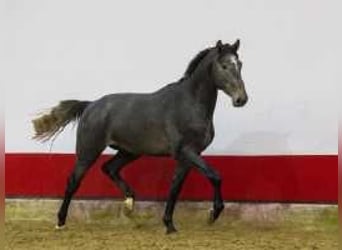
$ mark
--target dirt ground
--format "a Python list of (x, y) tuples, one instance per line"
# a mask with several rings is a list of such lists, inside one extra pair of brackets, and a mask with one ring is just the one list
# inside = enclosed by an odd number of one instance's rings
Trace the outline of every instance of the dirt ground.
[(138, 211), (134, 216), (113, 220), (113, 214), (97, 214), (96, 219), (88, 220), (70, 218), (69, 222), (64, 230), (58, 231), (54, 230), (54, 224), (50, 219), (33, 217), (33, 218), (13, 216), (13, 207), (9, 206), (6, 210), (5, 233), (5, 249), (28, 249), (32, 250), (49, 249), (86, 249), (145, 250), (160, 249), (164, 250), (193, 249), (199, 250), (203, 249), (238, 250), (264, 250), (273, 249), (277, 250), (288, 249), (294, 250), (298, 249), (305, 250), (331, 250), (338, 249), (338, 214), (337, 207), (294, 211), (290, 210), (278, 211), (270, 216), (266, 213), (248, 218), (233, 211), (226, 211), (216, 224), (209, 226), (206, 222), (204, 213), (193, 213), (187, 210), (179, 209), (175, 217), (175, 224), (179, 231), (177, 234), (165, 235), (165, 230), (161, 223), (159, 214)]

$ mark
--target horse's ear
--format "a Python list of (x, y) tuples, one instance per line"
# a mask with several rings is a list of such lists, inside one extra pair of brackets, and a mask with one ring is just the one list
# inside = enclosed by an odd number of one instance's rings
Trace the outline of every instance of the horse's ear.
[(216, 44), (216, 49), (217, 47), (220, 52), (221, 52), (223, 48), (224, 45), (223, 45), (221, 40), (218, 40)]
[(240, 44), (240, 40), (238, 38), (233, 45), (231, 45), (233, 51), (236, 52), (237, 52), (237, 51), (239, 48)]

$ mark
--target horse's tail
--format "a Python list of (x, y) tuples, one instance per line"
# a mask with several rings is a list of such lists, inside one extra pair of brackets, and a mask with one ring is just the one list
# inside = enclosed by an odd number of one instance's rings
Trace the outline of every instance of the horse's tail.
[(36, 134), (32, 138), (42, 141), (46, 141), (63, 131), (64, 128), (72, 121), (77, 121), (80, 117), (85, 109), (90, 103), (89, 101), (66, 100), (60, 102), (58, 106), (53, 107), (49, 113), (41, 115), (41, 116), (33, 120), (32, 121), (34, 128)]

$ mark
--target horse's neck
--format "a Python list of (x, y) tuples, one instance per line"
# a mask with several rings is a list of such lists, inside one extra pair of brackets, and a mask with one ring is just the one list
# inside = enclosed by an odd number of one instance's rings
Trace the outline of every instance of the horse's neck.
[(196, 72), (188, 79), (187, 83), (187, 88), (190, 93), (196, 102), (204, 113), (203, 115), (208, 119), (212, 119), (212, 118), (216, 104), (218, 92), (216, 87), (211, 80), (207, 72), (202, 71), (200, 72)]

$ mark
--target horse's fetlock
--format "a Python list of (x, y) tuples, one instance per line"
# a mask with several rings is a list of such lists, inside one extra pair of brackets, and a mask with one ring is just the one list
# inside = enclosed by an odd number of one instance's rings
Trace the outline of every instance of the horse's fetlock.
[(223, 202), (218, 202), (220, 203), (215, 203), (215, 210), (222, 211), (223, 210), (225, 206)]
[(168, 216), (164, 215), (162, 219), (165, 226), (171, 225), (169, 224), (172, 223), (172, 219)]

